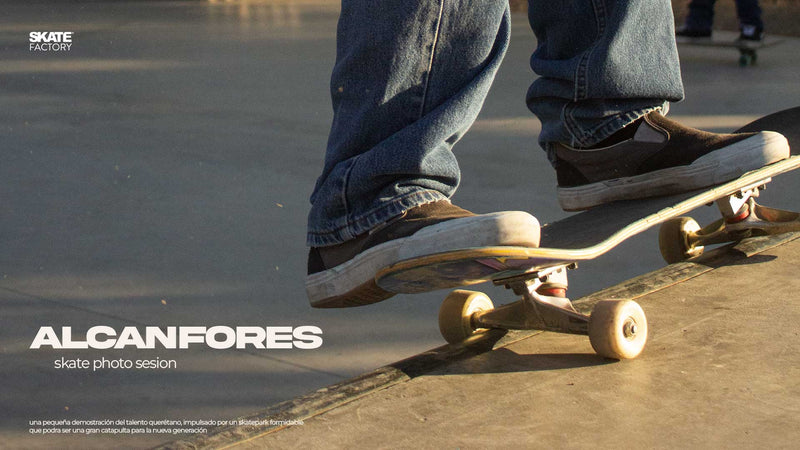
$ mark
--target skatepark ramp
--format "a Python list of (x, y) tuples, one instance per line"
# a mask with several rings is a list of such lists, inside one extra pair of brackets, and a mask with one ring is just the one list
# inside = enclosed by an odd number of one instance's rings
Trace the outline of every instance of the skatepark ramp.
[(800, 436), (796, 426), (800, 405), (800, 389), (796, 382), (800, 374), (800, 306), (795, 301), (800, 283), (795, 272), (800, 263), (800, 234), (795, 233), (748, 240), (712, 251), (693, 261), (674, 264), (575, 301), (576, 307), (585, 311), (602, 298), (634, 298), (649, 312), (651, 336), (641, 357), (621, 363), (596, 356), (585, 337), (541, 332), (489, 332), (467, 345), (447, 345), (277, 405), (255, 415), (239, 419), (236, 425), (212, 430), (207, 434), (165, 444), (158, 448), (324, 448), (427, 447), (476, 448), (502, 446), (605, 448), (621, 445), (643, 447), (791, 447)]

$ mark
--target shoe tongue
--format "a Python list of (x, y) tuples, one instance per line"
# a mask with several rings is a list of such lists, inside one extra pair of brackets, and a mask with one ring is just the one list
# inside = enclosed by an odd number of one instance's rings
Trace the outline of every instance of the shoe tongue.
[(634, 136), (634, 140), (638, 142), (651, 143), (666, 143), (667, 137), (663, 131), (652, 126), (649, 121), (642, 120), (638, 127)]

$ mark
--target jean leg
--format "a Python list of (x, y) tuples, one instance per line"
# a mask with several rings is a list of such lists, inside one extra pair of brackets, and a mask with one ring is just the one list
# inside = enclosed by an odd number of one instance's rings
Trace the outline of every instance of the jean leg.
[(753, 26), (759, 32), (764, 30), (764, 25), (761, 16), (762, 11), (758, 3), (758, 0), (736, 0), (737, 14), (740, 22), (740, 26)]
[(559, 142), (574, 146), (592, 146), (650, 111), (665, 106), (667, 101), (679, 101), (684, 97), (675, 38), (671, 3), (667, 0), (529, 0), (529, 20), (538, 40), (537, 48), (531, 59), (531, 68), (540, 76), (529, 88), (527, 99), (529, 109), (536, 114), (542, 123), (540, 142), (546, 150), (550, 142)]
[(507, 2), (492, 0), (343, 0), (337, 35), (337, 57), (331, 80), (334, 118), (326, 151), (325, 165), (311, 198), (307, 241), (310, 246), (333, 245), (350, 239), (415, 206), (450, 197), (459, 183), (460, 172), (451, 148), (474, 122), (508, 46), (510, 21)]
[(689, 29), (696, 30), (711, 30), (714, 18), (714, 7), (716, 0), (692, 0), (689, 5), (685, 24)]

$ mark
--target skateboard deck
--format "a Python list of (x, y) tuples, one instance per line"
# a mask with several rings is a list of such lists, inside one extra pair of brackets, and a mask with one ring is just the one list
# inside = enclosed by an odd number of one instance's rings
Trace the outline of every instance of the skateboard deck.
[[(800, 167), (800, 155), (786, 159), (745, 174), (738, 179), (716, 186), (672, 196), (617, 202), (595, 208), (542, 227), (540, 247), (487, 247), (456, 250), (401, 261), (378, 272), (375, 282), (384, 290), (399, 293), (414, 293), (491, 281), (510, 289), (522, 298), (514, 302), (495, 307), (489, 297), (480, 292), (454, 290), (444, 300), (439, 311), (439, 327), (442, 335), (450, 344), (469, 345), (489, 330), (538, 330), (587, 335), (597, 355), (614, 359), (633, 359), (643, 351), (648, 335), (647, 319), (642, 308), (634, 300), (605, 300), (595, 303), (590, 316), (579, 312), (566, 296), (568, 270), (576, 267), (575, 263), (595, 258), (609, 251), (628, 238), (661, 223), (659, 244), (663, 258), (670, 263), (698, 256), (706, 245), (734, 242), (755, 235), (800, 231), (800, 214), (762, 206), (755, 202), (760, 186), (770, 182), (772, 177)], [(760, 129), (782, 132), (792, 144), (797, 142), (798, 107), (762, 118), (737, 131)], [(723, 218), (703, 228), (692, 219), (679, 216), (715, 200)]]
[[(754, 187), (768, 182), (770, 178), (800, 167), (800, 156), (793, 156), (787, 159), (748, 173), (737, 179), (717, 186), (676, 195), (611, 203), (582, 212), (542, 227), (539, 248), (515, 247), (493, 247), (469, 248), (401, 261), (380, 271), (376, 277), (377, 285), (388, 291), (398, 293), (418, 293), (516, 277), (546, 268), (593, 259), (609, 251), (627, 239), (669, 219), (683, 215), (697, 208), (738, 192), (744, 188)], [(746, 131), (756, 128), (785, 133), (791, 144), (797, 141), (797, 124), (800, 119), (800, 108), (793, 108), (760, 119), (736, 131)]]
[(676, 42), (681, 45), (705, 46), (710, 47), (724, 47), (742, 49), (751, 49), (755, 50), (775, 45), (784, 41), (781, 39), (771, 37), (767, 37), (761, 42), (750, 42), (734, 40), (729, 40), (702, 38), (677, 38)]
[(789, 140), (792, 155), (796, 155), (800, 154), (800, 107), (795, 107), (771, 114), (751, 122), (737, 130), (737, 132), (756, 132), (764, 130), (775, 131), (780, 133)]
[(734, 48), (739, 50), (740, 54), (739, 64), (742, 66), (754, 65), (758, 59), (757, 50), (764, 48), (773, 46), (782, 42), (784, 40), (771, 37), (767, 37), (761, 43), (733, 40), (722, 40), (711, 38), (691, 38), (680, 37), (675, 40), (680, 45), (711, 47)]

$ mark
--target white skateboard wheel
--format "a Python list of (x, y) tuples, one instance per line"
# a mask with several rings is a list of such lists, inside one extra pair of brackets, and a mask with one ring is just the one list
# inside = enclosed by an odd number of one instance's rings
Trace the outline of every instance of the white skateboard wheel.
[(595, 351), (603, 357), (615, 359), (633, 359), (641, 353), (647, 340), (648, 329), (645, 315), (643, 310), (636, 302), (629, 300), (609, 300), (598, 302), (594, 307), (590, 317), (588, 331), (591, 344)]
[(448, 295), (443, 301), (439, 311), (439, 323), (440, 333), (448, 343), (453, 344), (461, 342), (471, 336), (486, 329), (475, 329), (472, 324), (472, 315), (477, 312), (490, 310), (494, 308), (492, 301), (484, 293), (480, 292), (464, 290), (455, 290)]
[(696, 233), (702, 229), (694, 219), (687, 217), (678, 217), (665, 221), (661, 226), (659, 232), (659, 246), (663, 259), (669, 264), (680, 262), (702, 254), (704, 250), (704, 246), (694, 246), (689, 243), (689, 236)]

